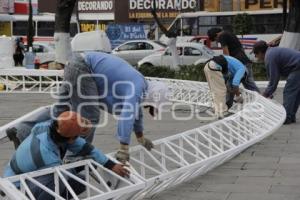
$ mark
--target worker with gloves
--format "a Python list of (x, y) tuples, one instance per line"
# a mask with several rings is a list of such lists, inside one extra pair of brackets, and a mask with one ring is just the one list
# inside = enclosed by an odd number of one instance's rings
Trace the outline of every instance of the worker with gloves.
[[(33, 171), (51, 167), (62, 165), (62, 159), (67, 149), (77, 155), (84, 156), (88, 156), (97, 162), (121, 176), (129, 176), (129, 171), (121, 164), (117, 164), (109, 159), (99, 150), (94, 147), (79, 136), (84, 136), (89, 132), (90, 126), (90, 121), (80, 116), (77, 112), (67, 111), (59, 115), (59, 117), (55, 120), (50, 120), (36, 124), (33, 128), (30, 135), (21, 143), (9, 162), (4, 171), (4, 177), (12, 176)], [(50, 199), (56, 198), (33, 184), (29, 184), (34, 196), (37, 200)], [(46, 175), (35, 179), (53, 191), (55, 185), (53, 175)], [(70, 178), (68, 182), (74, 191), (78, 194), (84, 192), (85, 186), (78, 182)], [(62, 196), (66, 196), (67, 190), (62, 184), (60, 191)]]
[(268, 85), (263, 94), (266, 98), (271, 98), (276, 90), (280, 77), (287, 77), (287, 81), (283, 93), (283, 105), (286, 111), (287, 116), (284, 124), (290, 124), (296, 122), (296, 114), (299, 107), (300, 99), (300, 52), (292, 49), (287, 48), (275, 47), (269, 47), (265, 41), (258, 41), (253, 48), (253, 52), (258, 60), (259, 61), (265, 62), (265, 64), (269, 81)]
[[(138, 142), (150, 151), (153, 146), (152, 141), (144, 137), (143, 130), (143, 110), (142, 106), (148, 106), (150, 115), (154, 116), (161, 104), (167, 101), (166, 96), (168, 92), (168, 88), (164, 83), (157, 81), (146, 81), (143, 75), (122, 59), (116, 56), (109, 54), (97, 52), (89, 52), (82, 54), (74, 54), (71, 60), (65, 68), (65, 81), (69, 82), (61, 87), (60, 97), (69, 96), (71, 90), (73, 92), (70, 98), (61, 98), (59, 104), (55, 106), (56, 112), (60, 113), (64, 110), (67, 110), (66, 102), (71, 102), (72, 107), (78, 108), (82, 105), (88, 104), (91, 108), (87, 110), (78, 111), (88, 118), (97, 122), (100, 115), (99, 107), (107, 112), (118, 116), (117, 137), (120, 143), (120, 147), (116, 154), (117, 159), (124, 163), (129, 160), (129, 147), (132, 131), (134, 131)], [(79, 89), (83, 88), (86, 95), (79, 95), (75, 92)], [(93, 112), (83, 114), (91, 109)]]
[(232, 104), (231, 102), (226, 102), (226, 96), (230, 95), (234, 97), (235, 96), (238, 102), (242, 103), (242, 98), (241, 94), (239, 90), (239, 86), (242, 80), (245, 79), (246, 69), (242, 63), (236, 59), (230, 56), (226, 56), (220, 55), (221, 56), (216, 56), (207, 62), (204, 68), (204, 72), (210, 89), (212, 94), (214, 105), (215, 111), (215, 115), (219, 118), (225, 117), (229, 115), (228, 110)]
[[(52, 114), (56, 116), (65, 111), (72, 110), (78, 112), (82, 116), (90, 120), (93, 126), (89, 133), (85, 135), (85, 139), (90, 143), (92, 142), (95, 129), (100, 117), (100, 108), (107, 112), (118, 116), (117, 137), (120, 143), (120, 147), (116, 154), (116, 158), (124, 163), (129, 160), (129, 147), (132, 131), (134, 131), (138, 142), (150, 151), (153, 146), (152, 141), (144, 137), (143, 130), (143, 106), (149, 108), (149, 113), (153, 116), (157, 113), (160, 106), (167, 101), (168, 89), (166, 85), (159, 81), (146, 81), (143, 75), (136, 70), (124, 60), (116, 56), (109, 54), (97, 52), (89, 52), (80, 54), (74, 54), (69, 62), (65, 67), (64, 72), (64, 80), (58, 94), (58, 102), (52, 110)], [(28, 136), (18, 136), (20, 131), (18, 130), (15, 138), (25, 138)], [(40, 115), (47, 115), (47, 112), (39, 114), (41, 118), (45, 118)]]

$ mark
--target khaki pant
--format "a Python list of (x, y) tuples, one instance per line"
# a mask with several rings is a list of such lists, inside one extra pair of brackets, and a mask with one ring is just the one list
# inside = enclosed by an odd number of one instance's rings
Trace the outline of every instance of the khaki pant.
[(227, 90), (223, 76), (222, 72), (220, 71), (216, 71), (212, 70), (207, 66), (213, 67), (215, 63), (212, 61), (211, 61), (205, 65), (204, 70), (205, 75), (210, 89), (212, 94), (214, 104), (215, 114), (218, 116), (222, 116), (223, 113), (228, 110), (228, 108), (226, 104), (226, 96)]

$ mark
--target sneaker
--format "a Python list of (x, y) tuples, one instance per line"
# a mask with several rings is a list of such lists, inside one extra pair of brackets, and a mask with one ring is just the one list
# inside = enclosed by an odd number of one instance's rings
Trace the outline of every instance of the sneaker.
[(20, 141), (17, 136), (17, 129), (14, 127), (10, 128), (9, 127), (6, 131), (7, 136), (11, 142), (12, 141), (14, 144), (16, 150), (20, 144)]

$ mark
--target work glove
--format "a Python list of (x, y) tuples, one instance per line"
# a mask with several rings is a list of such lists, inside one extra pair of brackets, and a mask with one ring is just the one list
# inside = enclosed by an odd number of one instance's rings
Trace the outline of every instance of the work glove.
[(243, 99), (242, 95), (238, 95), (240, 96), (236, 96), (234, 100), (236, 103), (244, 104), (243, 103)]
[(227, 88), (229, 92), (237, 96), (240, 96), (241, 92), (240, 94), (239, 87), (237, 86), (233, 86), (228, 88)]
[(128, 145), (120, 144), (120, 148), (119, 149), (115, 155), (115, 158), (119, 161), (124, 164), (129, 161), (130, 157), (129, 153), (129, 149)]
[(138, 143), (145, 147), (149, 152), (153, 147), (154, 149), (154, 146), (151, 140), (146, 138), (143, 136), (141, 137), (137, 137), (137, 139)]

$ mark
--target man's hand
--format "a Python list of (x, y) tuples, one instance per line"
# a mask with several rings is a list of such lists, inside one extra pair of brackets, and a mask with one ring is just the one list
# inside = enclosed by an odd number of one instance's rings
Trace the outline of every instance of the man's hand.
[(149, 151), (153, 148), (154, 148), (154, 146), (151, 140), (146, 138), (143, 136), (139, 137), (137, 137), (137, 141), (142, 145)]
[(237, 86), (233, 86), (229, 88), (227, 88), (229, 92), (237, 96), (240, 96), (241, 92), (240, 94), (239, 87)]
[(233, 100), (237, 103), (243, 104), (243, 99), (242, 95), (238, 95), (240, 96), (235, 96), (237, 97)]
[(267, 93), (262, 93), (262, 97), (263, 96), (266, 98), (273, 99), (274, 96), (272, 95), (267, 95)]
[(118, 164), (116, 164), (111, 170), (117, 174), (123, 177), (129, 177), (130, 173), (131, 172), (124, 167), (128, 167), (128, 165)]
[(128, 162), (130, 158), (129, 153), (129, 149), (128, 145), (122, 144), (120, 144), (120, 148), (115, 155), (116, 159), (121, 162), (121, 163), (126, 164), (126, 162)]

